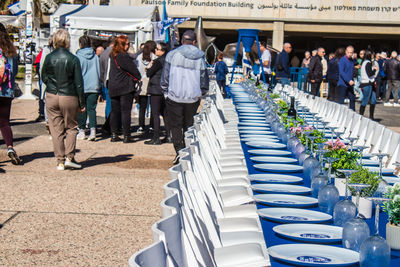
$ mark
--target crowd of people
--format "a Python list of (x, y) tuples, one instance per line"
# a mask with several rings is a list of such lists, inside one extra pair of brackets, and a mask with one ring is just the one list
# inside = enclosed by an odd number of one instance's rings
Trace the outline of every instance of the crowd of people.
[[(320, 47), (312, 52), (306, 51), (304, 59), (301, 62), (301, 67), (307, 69), (303, 90), (304, 90), (315, 96), (319, 96), (324, 83), (328, 83), (328, 99), (344, 105), (345, 99), (349, 99), (349, 107), (354, 110), (357, 97), (361, 104), (359, 113), (363, 115), (369, 102), (370, 106), (370, 118), (374, 119), (375, 106), (379, 98), (383, 101), (385, 106), (399, 107), (400, 65), (400, 57), (394, 50), (388, 59), (385, 52), (377, 53), (370, 50), (361, 50), (358, 55), (354, 52), (354, 47), (350, 45), (345, 48), (338, 48), (335, 52), (327, 55), (324, 48)], [(271, 63), (271, 55), (264, 42), (260, 42), (260, 48), (262, 55), (262, 63), (267, 80), (274, 78), (276, 83), (280, 83), (284, 85), (290, 85), (291, 74), (290, 68), (293, 62), (289, 60), (289, 55), (292, 51), (292, 47), (290, 43), (285, 43), (282, 50), (276, 57), (274, 66)], [(392, 96), (394, 102), (389, 102)], [(261, 75), (258, 69), (256, 74)], [(257, 64), (261, 67), (261, 63), (255, 62)]]
[[(48, 45), (41, 52), (36, 61), (36, 71), (40, 78), (40, 88), (39, 119), (46, 120), (53, 145), (58, 170), (83, 168), (75, 159), (76, 139), (96, 140), (96, 108), (100, 95), (106, 102), (106, 120), (102, 131), (110, 133), (110, 142), (132, 143), (133, 139), (131, 135), (131, 118), (133, 102), (139, 103), (139, 119), (138, 132), (145, 132), (145, 115), (149, 102), (151, 111), (150, 123), (153, 130), (153, 137), (145, 142), (146, 145), (159, 145), (164, 142), (172, 142), (177, 153), (173, 161), (174, 165), (180, 161), (178, 151), (184, 147), (184, 133), (193, 123), (193, 117), (196, 113), (201, 99), (208, 92), (209, 80), (203, 52), (196, 47), (196, 35), (191, 29), (184, 33), (181, 40), (182, 45), (170, 51), (167, 43), (148, 41), (142, 45), (137, 53), (131, 53), (129, 37), (125, 35), (110, 38), (107, 49), (92, 46), (91, 39), (86, 35), (79, 38), (80, 49), (74, 54), (69, 51), (70, 37), (66, 30), (60, 28), (49, 40)], [(13, 148), (13, 139), (10, 124), (10, 110), (15, 88), (15, 77), (18, 71), (15, 49), (4, 27), (0, 27), (0, 58), (10, 66), (8, 82), (1, 81), (0, 108), (0, 129), (8, 148), (8, 155), (14, 165), (23, 163)], [(163, 117), (166, 134), (165, 138), (161, 140), (160, 116)], [(88, 129), (90, 136), (85, 136)]]

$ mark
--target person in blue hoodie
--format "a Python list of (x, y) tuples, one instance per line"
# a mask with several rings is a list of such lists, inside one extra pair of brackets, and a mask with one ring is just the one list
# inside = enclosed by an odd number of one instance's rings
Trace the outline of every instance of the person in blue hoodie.
[(182, 46), (178, 47), (167, 54), (165, 61), (161, 78), (161, 87), (166, 99), (166, 106), (168, 117), (169, 125), (176, 154), (173, 164), (179, 163), (179, 157), (178, 150), (185, 148), (184, 139), (184, 133), (189, 127), (193, 125), (194, 119), (193, 117), (196, 113), (202, 97), (208, 92), (209, 86), (209, 79), (203, 52), (195, 46), (196, 42), (196, 34), (191, 30), (186, 30), (182, 37)]
[(349, 108), (355, 111), (355, 100), (354, 87), (353, 89), (354, 83), (353, 79), (354, 67), (354, 63), (352, 59), (353, 54), (354, 50), (353, 46), (348, 46), (345, 52), (345, 56), (340, 59), (339, 64), (339, 78), (337, 86), (338, 100), (338, 104), (344, 104), (344, 100), (346, 97), (349, 98), (350, 103), (349, 104)]
[(87, 117), (89, 117), (89, 122), (90, 134), (88, 138), (89, 141), (95, 141), (96, 137), (96, 129), (97, 125), (96, 118), (96, 109), (98, 96), (101, 88), (100, 77), (100, 70), (99, 59), (94, 50), (91, 46), (91, 42), (90, 38), (86, 35), (79, 37), (79, 42), (80, 48), (76, 54), (79, 59), (81, 67), (84, 84), (84, 92), (86, 104), (86, 112), (78, 114), (78, 122), (79, 132), (77, 138), (82, 140), (86, 138), (85, 132), (86, 124)]
[(222, 93), (225, 98), (227, 97), (226, 86), (226, 76), (228, 73), (228, 68), (226, 64), (223, 60), (223, 52), (219, 53), (217, 58), (218, 60), (215, 65), (214, 71), (216, 75), (216, 80), (219, 87)]

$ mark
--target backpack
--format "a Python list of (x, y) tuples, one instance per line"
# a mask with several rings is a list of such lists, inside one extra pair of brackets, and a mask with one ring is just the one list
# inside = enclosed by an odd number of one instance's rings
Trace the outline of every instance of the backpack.
[(281, 63), (280, 59), (280, 55), (278, 53), (277, 59), (278, 57), (277, 61), (276, 68), (278, 71), (283, 71), (284, 69)]
[(7, 64), (7, 60), (3, 54), (1, 48), (0, 50), (0, 87), (1, 85), (0, 90), (1, 90), (2, 85), (8, 83), (9, 88), (11, 88), (11, 66), (8, 62)]

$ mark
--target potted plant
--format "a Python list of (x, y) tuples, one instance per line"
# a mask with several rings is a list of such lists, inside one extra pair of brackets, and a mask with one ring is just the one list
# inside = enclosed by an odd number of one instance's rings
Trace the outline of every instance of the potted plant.
[(391, 199), (385, 203), (383, 209), (388, 215), (388, 222), (386, 226), (386, 238), (388, 243), (392, 249), (400, 250), (400, 183), (396, 183), (393, 187), (389, 188), (387, 194), (386, 192), (385, 197)]
[[(359, 208), (359, 213), (363, 215), (367, 219), (372, 218), (372, 201), (366, 198), (374, 196), (373, 195), (376, 191), (381, 180), (376, 172), (371, 172), (365, 168), (360, 168), (360, 170), (352, 174), (349, 179), (349, 184), (367, 184), (371, 186), (365, 188), (360, 191)], [(349, 186), (352, 196), (352, 200), (355, 204), (357, 192), (350, 186)]]
[(358, 169), (357, 161), (360, 156), (360, 154), (356, 152), (352, 151), (348, 151), (348, 147), (338, 138), (334, 142), (330, 141), (326, 142), (326, 148), (330, 151), (326, 153), (325, 152), (324, 157), (329, 157), (338, 159), (332, 163), (331, 170), (336, 176), (335, 181), (335, 186), (338, 188), (340, 196), (345, 196), (345, 182), (344, 175), (336, 170), (341, 169)]

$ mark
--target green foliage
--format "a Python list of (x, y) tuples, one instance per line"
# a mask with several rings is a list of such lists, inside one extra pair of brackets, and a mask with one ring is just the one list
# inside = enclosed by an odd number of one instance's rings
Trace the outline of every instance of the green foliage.
[(393, 187), (389, 188), (388, 191), (385, 195), (385, 197), (391, 199), (385, 203), (384, 202), (384, 206), (383, 210), (388, 214), (388, 218), (389, 222), (390, 223), (394, 225), (400, 226), (400, 183), (396, 183)]
[(274, 93), (270, 94), (270, 96), (273, 100), (274, 99), (280, 98), (280, 95), (277, 93)]
[[(349, 183), (366, 184), (372, 185), (370, 187), (362, 189), (360, 193), (361, 198), (362, 197), (372, 197), (375, 192), (376, 191), (381, 180), (380, 179), (377, 173), (373, 172), (370, 172), (368, 169), (364, 168), (359, 168), (361, 169), (357, 172), (353, 173), (349, 179)], [(349, 188), (353, 196), (356, 196), (356, 190), (354, 190), (350, 185)]]
[(330, 157), (340, 159), (332, 163), (332, 171), (336, 172), (336, 170), (341, 169), (357, 169), (358, 165), (357, 166), (357, 161), (360, 157), (360, 154), (354, 151), (350, 152), (345, 148), (341, 148), (337, 149), (333, 149), (326, 153), (325, 153), (324, 157)]

